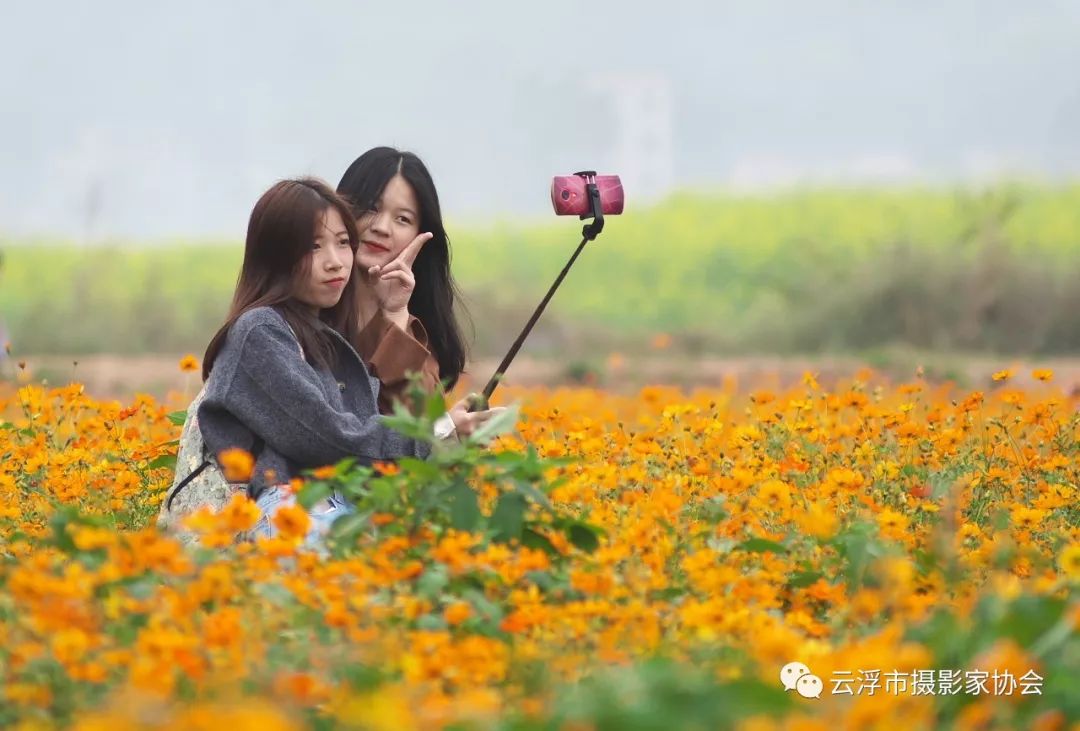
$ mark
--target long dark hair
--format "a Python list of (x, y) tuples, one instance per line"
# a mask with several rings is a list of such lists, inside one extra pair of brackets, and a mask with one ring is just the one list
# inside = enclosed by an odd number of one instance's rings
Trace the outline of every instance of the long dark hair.
[(242, 314), (257, 307), (272, 306), (279, 311), (295, 332), (307, 360), (317, 367), (332, 368), (334, 357), (332, 336), (325, 332), (326, 326), (333, 327), (352, 341), (358, 331), (358, 291), (355, 276), (351, 276), (338, 303), (334, 307), (321, 310), (317, 319), (311, 315), (310, 310), (292, 298), (295, 283), (310, 274), (312, 246), (320, 220), (327, 210), (335, 208), (343, 219), (354, 255), (360, 243), (355, 221), (348, 204), (323, 181), (306, 177), (279, 181), (263, 194), (255, 205), (249, 220), (243, 262), (233, 299), (226, 321), (209, 343), (203, 359), (203, 381), (207, 379), (231, 327)]
[(428, 169), (416, 154), (387, 147), (376, 147), (364, 153), (349, 166), (337, 187), (337, 192), (349, 201), (357, 218), (374, 207), (390, 180), (400, 173), (413, 189), (419, 204), (419, 232), (432, 232), (433, 238), (422, 247), (413, 264), (413, 271), (416, 283), (409, 304), (409, 312), (418, 318), (429, 336), (429, 345), (439, 365), (441, 379), (446, 382), (448, 390), (453, 388), (464, 369), (466, 358), (464, 341), (454, 313), (455, 296), (460, 301), (460, 293), (450, 271), (451, 254), (449, 240), (444, 227), (437, 191)]

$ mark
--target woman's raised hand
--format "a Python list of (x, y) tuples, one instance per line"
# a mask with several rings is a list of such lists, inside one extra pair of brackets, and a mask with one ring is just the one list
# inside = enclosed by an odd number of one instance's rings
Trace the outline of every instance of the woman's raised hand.
[(415, 286), (415, 278), (411, 268), (422, 246), (434, 236), (431, 232), (425, 232), (420, 234), (392, 260), (384, 265), (373, 265), (366, 270), (367, 278), (382, 311), (387, 314), (395, 314), (406, 310)]
[(455, 404), (449, 409), (448, 413), (455, 426), (459, 438), (466, 438), (475, 432), (480, 426), (499, 413), (506, 410), (506, 407), (498, 406), (472, 412), (468, 411), (474, 402), (475, 395), (471, 395), (464, 398)]

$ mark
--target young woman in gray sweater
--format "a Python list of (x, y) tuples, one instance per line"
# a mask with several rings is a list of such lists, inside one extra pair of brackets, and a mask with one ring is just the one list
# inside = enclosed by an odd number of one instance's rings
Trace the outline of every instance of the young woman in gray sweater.
[[(258, 200), (250, 217), (241, 272), (227, 320), (211, 340), (203, 360), (204, 389), (189, 411), (189, 428), (198, 428), (207, 458), (217, 470), (216, 455), (235, 447), (255, 455), (254, 470), (246, 491), (265, 511), (256, 533), (269, 534), (272, 511), (289, 495), (280, 487), (302, 471), (353, 457), (363, 464), (409, 456), (426, 458), (431, 448), (427, 443), (407, 438), (385, 426), (378, 410), (379, 384), (351, 344), (358, 338), (358, 295), (354, 264), (359, 241), (355, 221), (347, 203), (322, 181), (306, 178), (280, 181)], [(193, 465), (178, 464), (176, 480), (162, 511), (190, 512), (201, 498), (197, 492), (181, 497), (176, 490)], [(348, 507), (336, 496), (319, 512), (325, 522)], [(450, 410), (467, 412), (465, 399)]]

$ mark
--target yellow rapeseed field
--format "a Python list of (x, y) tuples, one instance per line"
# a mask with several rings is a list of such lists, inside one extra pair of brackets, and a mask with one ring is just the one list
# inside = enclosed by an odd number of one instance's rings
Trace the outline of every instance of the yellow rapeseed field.
[[(506, 463), (546, 457), (522, 518), (530, 540), (501, 540), (487, 528), (507, 519), (499, 497), (508, 489), (476, 472), (469, 477), (483, 515), (472, 532), (441, 519), (413, 520), (429, 495), (418, 471), (381, 464), (369, 475), (383, 499), (328, 556), (298, 549), (308, 518), (298, 506), (277, 515), (280, 537), (235, 545), (230, 537), (258, 519), (254, 505), (240, 497), (219, 514), (195, 516), (204, 547), (188, 550), (153, 527), (180, 429), (170, 411), (185, 406), (137, 395), (129, 405), (91, 400), (77, 383), (52, 390), (29, 384), (0, 391), (0, 727), (97, 729), (499, 728), (504, 729), (959, 729), (1080, 728), (1080, 526), (1077, 399), (1059, 393), (1049, 372), (1036, 373), (1038, 389), (1016, 390), (1005, 370), (986, 393), (960, 392), (919, 379), (893, 385), (866, 371), (826, 390), (810, 374), (795, 388), (748, 391), (735, 387), (691, 392), (653, 386), (627, 397), (586, 389), (514, 390), (500, 394), (522, 403), (518, 428), (492, 445)], [(323, 470), (303, 486), (352, 480), (345, 468)]]

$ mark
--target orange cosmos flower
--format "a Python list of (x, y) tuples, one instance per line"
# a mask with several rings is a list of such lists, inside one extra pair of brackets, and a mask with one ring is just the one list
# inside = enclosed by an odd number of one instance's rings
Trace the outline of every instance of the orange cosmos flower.
[(310, 517), (304, 508), (297, 503), (279, 508), (274, 515), (272, 522), (284, 539), (301, 539), (306, 536), (311, 524)]
[(250, 453), (238, 448), (232, 448), (223, 451), (217, 456), (227, 482), (246, 482), (250, 480), (254, 469), (254, 459)]
[(236, 493), (222, 511), (221, 518), (227, 530), (236, 533), (249, 530), (254, 527), (261, 515), (260, 511), (256, 504), (245, 495), (241, 493)]
[(1080, 582), (1080, 543), (1073, 543), (1063, 549), (1060, 555), (1059, 562), (1061, 570), (1066, 577), (1072, 581)]
[(194, 355), (188, 354), (181, 359), (179, 363), (180, 370), (184, 372), (193, 372), (199, 370), (199, 361)]
[(322, 480), (328, 480), (333, 478), (336, 474), (336, 468), (333, 466), (324, 466), (313, 470), (312, 475), (315, 479)]
[(459, 601), (453, 603), (446, 607), (443, 615), (445, 620), (449, 625), (454, 626), (460, 624), (466, 620), (471, 616), (471, 608), (468, 603)]

